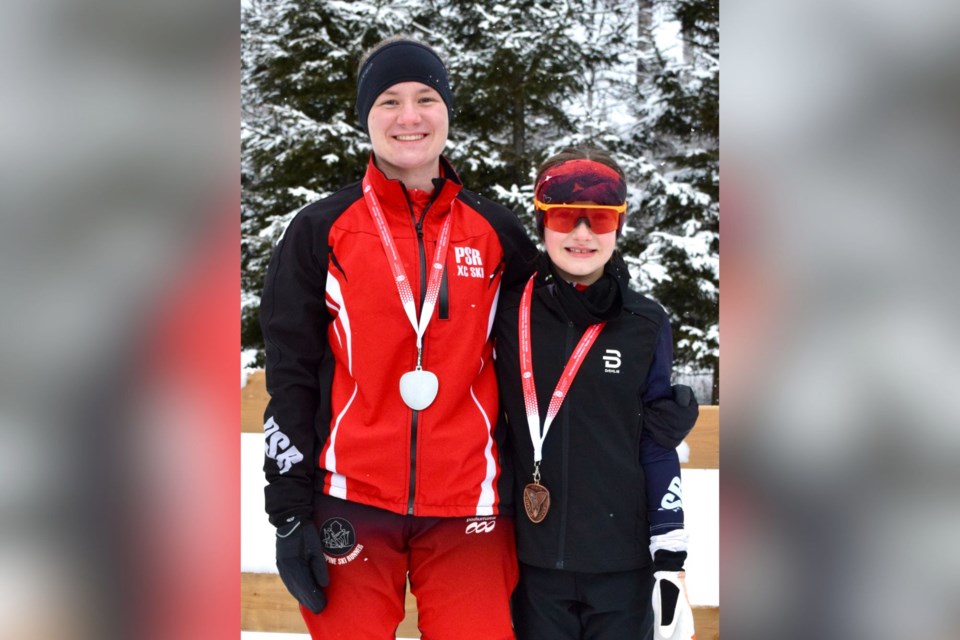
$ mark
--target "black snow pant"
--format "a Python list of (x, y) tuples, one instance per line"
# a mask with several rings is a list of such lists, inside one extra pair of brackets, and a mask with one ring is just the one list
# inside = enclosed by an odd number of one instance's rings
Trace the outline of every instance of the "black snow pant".
[(653, 640), (652, 590), (654, 582), (650, 567), (632, 571), (605, 573), (584, 573), (539, 568), (520, 562), (520, 578), (512, 600), (514, 626), (517, 640)]

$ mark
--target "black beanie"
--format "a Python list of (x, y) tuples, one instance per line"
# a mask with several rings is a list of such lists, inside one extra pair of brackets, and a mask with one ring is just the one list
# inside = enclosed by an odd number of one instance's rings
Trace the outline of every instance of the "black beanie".
[(375, 100), (383, 91), (398, 83), (412, 81), (420, 82), (433, 88), (439, 93), (448, 110), (448, 119), (452, 122), (453, 112), (453, 98), (444, 64), (435, 52), (425, 45), (409, 40), (399, 40), (388, 44), (379, 49), (366, 60), (358, 74), (356, 111), (363, 129), (367, 133), (367, 122), (369, 114)]

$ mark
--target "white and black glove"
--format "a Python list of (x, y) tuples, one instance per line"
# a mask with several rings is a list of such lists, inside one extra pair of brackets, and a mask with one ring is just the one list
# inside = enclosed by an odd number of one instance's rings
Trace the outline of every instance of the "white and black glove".
[(663, 534), (651, 536), (651, 550), (653, 558), (654, 584), (652, 598), (652, 606), (654, 614), (654, 640), (695, 640), (694, 621), (686, 589), (684, 565), (687, 555), (687, 533), (682, 529), (676, 529)]
[(323, 591), (329, 584), (329, 577), (320, 536), (314, 524), (308, 520), (296, 519), (277, 528), (276, 560), (280, 576), (288, 591), (305, 607), (315, 614), (319, 614), (326, 606), (326, 597)]
[(685, 571), (656, 571), (654, 575), (655, 581), (652, 600), (654, 615), (654, 640), (695, 640), (694, 619), (687, 595), (685, 584)]

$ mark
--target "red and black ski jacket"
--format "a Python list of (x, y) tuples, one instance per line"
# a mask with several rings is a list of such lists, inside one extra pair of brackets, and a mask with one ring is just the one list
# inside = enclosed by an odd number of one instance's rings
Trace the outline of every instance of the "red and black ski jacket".
[(399, 377), (416, 367), (416, 335), (403, 309), (388, 259), (358, 182), (302, 209), (293, 219), (275, 249), (267, 272), (261, 304), (261, 324), (265, 340), (267, 389), (271, 398), (265, 413), (266, 510), (275, 526), (291, 516), (309, 516), (314, 491), (402, 514), (447, 517), (499, 514), (501, 472), (497, 428), (498, 390), (492, 363), (492, 325), (501, 287), (518, 287), (532, 271), (536, 250), (513, 212), (464, 188), (452, 167), (441, 157), (442, 178), (436, 179), (434, 193), (424, 208), (414, 206), (402, 182), (386, 178), (371, 159), (367, 171), (408, 276), (419, 314), (441, 224), (449, 216), (454, 216), (437, 305), (423, 340), (423, 368), (438, 375), (440, 391), (431, 406), (418, 412), (406, 407), (399, 394)]

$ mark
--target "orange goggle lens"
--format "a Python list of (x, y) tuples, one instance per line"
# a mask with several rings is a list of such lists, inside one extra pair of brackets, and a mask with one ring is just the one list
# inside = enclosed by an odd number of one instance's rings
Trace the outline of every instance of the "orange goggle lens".
[(608, 233), (619, 229), (621, 219), (626, 209), (626, 204), (616, 206), (596, 205), (544, 204), (537, 202), (536, 207), (544, 212), (544, 227), (560, 233), (568, 233), (574, 230), (581, 219), (586, 219), (592, 232), (598, 234)]

